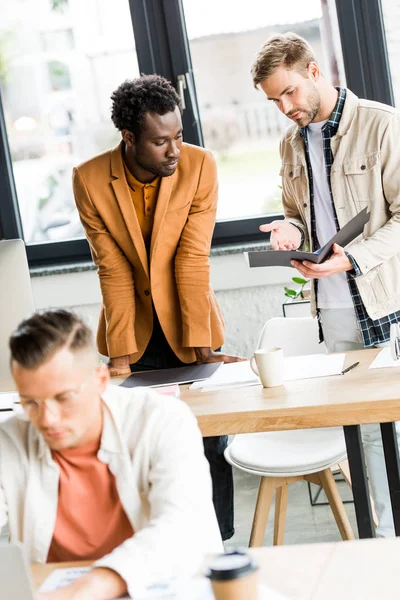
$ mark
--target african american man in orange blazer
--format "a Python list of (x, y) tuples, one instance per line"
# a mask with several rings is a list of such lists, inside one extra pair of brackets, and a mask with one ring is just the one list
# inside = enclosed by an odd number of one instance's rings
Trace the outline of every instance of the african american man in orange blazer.
[[(75, 168), (73, 178), (75, 200), (98, 272), (103, 301), (97, 339), (100, 353), (109, 357), (111, 375), (125, 375), (132, 371), (175, 367), (190, 363), (231, 362), (239, 359), (216, 351), (224, 342), (224, 321), (210, 283), (209, 255), (217, 208), (217, 177), (215, 161), (211, 153), (202, 148), (183, 143), (180, 98), (169, 82), (158, 75), (146, 75), (132, 81), (125, 81), (112, 95), (112, 121), (123, 137), (120, 144)], [(205, 452), (210, 464), (214, 490), (214, 502), (223, 538), (227, 539), (233, 535), (233, 495), (232, 472), (222, 456), (228, 440), (224, 438), (205, 438)]]

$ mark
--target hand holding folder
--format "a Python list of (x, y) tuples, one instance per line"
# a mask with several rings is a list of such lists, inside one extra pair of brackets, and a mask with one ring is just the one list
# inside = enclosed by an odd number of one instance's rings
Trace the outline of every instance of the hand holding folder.
[(328, 243), (314, 252), (306, 252), (294, 250), (280, 251), (269, 250), (263, 251), (245, 252), (244, 255), (250, 267), (281, 266), (285, 266), (292, 267), (291, 262), (293, 260), (302, 261), (307, 260), (316, 264), (320, 264), (329, 258), (332, 252), (332, 248), (335, 243), (342, 247), (346, 246), (362, 233), (365, 225), (369, 221), (370, 215), (367, 208), (365, 208), (352, 219), (341, 229), (335, 235)]

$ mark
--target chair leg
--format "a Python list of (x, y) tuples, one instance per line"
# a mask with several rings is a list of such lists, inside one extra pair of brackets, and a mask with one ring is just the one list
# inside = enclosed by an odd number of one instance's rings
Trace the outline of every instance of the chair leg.
[(249, 544), (249, 547), (261, 547), (263, 540), (266, 528), (271, 504), (274, 491), (276, 486), (276, 482), (274, 477), (261, 477), (255, 511), (252, 526)]
[(276, 489), (275, 511), (274, 526), (274, 538), (273, 545), (284, 545), (284, 534), (286, 518), (286, 514), (288, 498), (288, 485), (284, 485)]
[(330, 469), (326, 469), (318, 473), (321, 483), (326, 495), (336, 522), (343, 540), (355, 540), (354, 535), (349, 521), (332, 473)]
[(347, 459), (338, 464), (338, 466), (342, 474), (342, 475), (346, 482), (349, 486), (351, 489), (352, 482), (351, 484), (351, 479), (349, 465), (348, 461)]
[[(352, 485), (351, 478), (348, 460), (346, 460), (338, 464), (340, 470), (345, 480), (351, 489)], [(372, 513), (372, 515), (375, 527), (379, 527), (378, 526), (379, 521), (376, 513), (373, 499), (371, 495), (370, 494), (370, 498)]]

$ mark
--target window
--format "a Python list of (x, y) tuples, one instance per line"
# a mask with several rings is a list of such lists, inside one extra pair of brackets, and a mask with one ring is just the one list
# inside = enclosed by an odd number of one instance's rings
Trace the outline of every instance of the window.
[(397, 0), (382, 0), (382, 7), (387, 44), (388, 55), (392, 81), (394, 100), (396, 106), (400, 108), (400, 41), (399, 37), (400, 17), (400, 2)]
[(216, 156), (219, 171), (220, 199), (213, 244), (266, 240), (258, 230), (258, 224), (276, 218), (281, 213), (279, 139), (288, 122), (261, 92), (254, 90), (249, 72), (254, 56), (270, 32), (293, 30), (308, 39), (314, 47), (326, 77), (334, 84), (346, 84), (359, 96), (390, 102), (392, 97), (381, 6), (382, 1), (395, 90), (399, 99), (400, 79), (395, 35), (399, 2), (378, 0), (362, 3), (357, 0), (311, 0), (300, 5), (297, 0), (283, 0), (273, 3), (254, 0), (234, 4), (229, 0), (57, 0), (0, 0), (0, 236), (25, 238), (30, 265), (53, 264), (91, 259), (79, 220), (72, 195), (71, 172), (73, 166), (116, 144), (121, 137), (110, 121), (110, 94), (125, 78), (133, 78), (142, 73), (158, 73), (172, 81), (186, 101), (183, 116), (185, 141), (209, 147)]
[(91, 2), (57, 0), (20, 0), (2, 5), (0, 24), (0, 72), (5, 119), (24, 238), (27, 243), (64, 240), (83, 237), (83, 233), (73, 199), (71, 173), (73, 166), (118, 143), (120, 137), (110, 119), (110, 94), (125, 78), (139, 75), (129, 8), (126, 0), (98, 0)]
[(268, 102), (263, 92), (253, 88), (250, 70), (254, 57), (271, 33), (293, 31), (308, 40), (313, 47), (326, 77), (336, 85), (345, 84), (339, 35), (334, 11), (326, 8), (323, 14), (321, 0), (310, 0), (306, 3), (290, 0), (273, 3), (248, 0), (244, 3), (232, 4), (231, 0), (184, 0), (183, 3), (205, 146), (213, 151), (217, 159), (219, 176), (219, 219), (233, 219), (282, 212), (281, 202), (279, 140), (286, 127), (291, 123), (273, 104)]
[(41, 34), (41, 38), (42, 48), (44, 52), (62, 52), (69, 51), (74, 49), (74, 42), (73, 33), (72, 29), (68, 28), (69, 29), (61, 29), (57, 30), (45, 31)]

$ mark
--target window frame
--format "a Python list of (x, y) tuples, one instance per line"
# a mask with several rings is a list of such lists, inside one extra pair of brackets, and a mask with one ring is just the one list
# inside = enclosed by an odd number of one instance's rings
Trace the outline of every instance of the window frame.
[[(179, 75), (185, 74), (187, 86), (184, 92), (186, 108), (183, 114), (183, 120), (186, 142), (198, 145), (204, 145), (187, 33), (184, 20), (183, 0), (127, 0), (130, 9), (140, 73), (157, 73), (166, 77), (176, 86)], [(336, 5), (347, 84), (358, 96), (393, 104), (393, 94), (381, 3), (381, 0), (336, 0)], [(6, 239), (23, 238), (21, 217), (18, 204), (0, 89), (0, 237)], [(58, 241), (50, 241), (26, 244), (28, 260), (31, 267), (42, 267), (91, 261), (91, 256), (86, 238)], [(266, 214), (253, 217), (217, 221), (213, 238), (213, 246), (229, 245), (252, 242), (259, 243), (267, 241), (270, 235), (259, 231), (259, 225), (283, 218), (283, 214)], [(369, 43), (368, 39), (374, 39), (374, 45)]]

